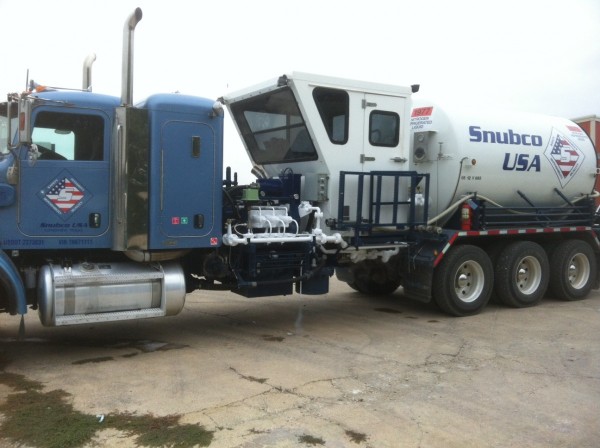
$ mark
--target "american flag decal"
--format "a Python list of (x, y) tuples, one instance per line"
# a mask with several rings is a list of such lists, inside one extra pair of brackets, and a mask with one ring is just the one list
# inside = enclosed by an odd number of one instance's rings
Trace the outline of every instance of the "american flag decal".
[(82, 187), (77, 184), (74, 180), (68, 177), (66, 177), (57, 179), (48, 186), (43, 193), (44, 195), (44, 200), (51, 205), (57, 211), (62, 214), (66, 214), (75, 210), (81, 204), (85, 194)]
[(551, 138), (545, 152), (547, 158), (551, 164), (563, 188), (566, 185), (577, 171), (581, 165), (584, 159), (583, 153), (570, 141), (555, 129), (553, 129)]

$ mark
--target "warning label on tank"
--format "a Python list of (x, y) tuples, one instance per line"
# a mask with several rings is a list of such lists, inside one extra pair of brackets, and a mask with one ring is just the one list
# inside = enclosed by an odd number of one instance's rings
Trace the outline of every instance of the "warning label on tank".
[(585, 158), (583, 152), (571, 141), (566, 137), (553, 128), (551, 137), (544, 153), (554, 170), (562, 187), (566, 186), (574, 176), (581, 166)]
[(587, 141), (587, 136), (585, 132), (578, 126), (571, 125), (567, 125), (566, 127), (570, 132), (571, 137), (572, 137), (583, 142)]
[(421, 107), (413, 109), (411, 115), (411, 130), (416, 131), (422, 131), (426, 130), (433, 124), (431, 117), (433, 113), (433, 107)]

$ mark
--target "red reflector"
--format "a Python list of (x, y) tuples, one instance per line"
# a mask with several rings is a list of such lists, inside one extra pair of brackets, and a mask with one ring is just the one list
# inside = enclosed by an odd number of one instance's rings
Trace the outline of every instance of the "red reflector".
[(21, 112), (19, 116), (19, 129), (22, 131), (26, 130), (25, 129), (25, 113), (23, 112)]

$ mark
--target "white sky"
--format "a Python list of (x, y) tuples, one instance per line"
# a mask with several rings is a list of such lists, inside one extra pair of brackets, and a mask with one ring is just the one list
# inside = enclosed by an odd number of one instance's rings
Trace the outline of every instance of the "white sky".
[[(82, 62), (92, 51), (98, 56), (93, 69), (93, 91), (120, 96), (122, 36), (125, 19), (139, 5), (144, 15), (135, 32), (134, 101), (138, 101), (153, 93), (176, 91), (215, 99), (222, 95), (294, 70), (399, 85), (421, 84), (419, 95), (443, 103), (515, 109), (574, 118), (600, 114), (600, 0), (361, 0), (303, 0), (292, 2), (277, 0), (218, 0), (214, 1), (148, 0), (109, 2), (85, 0), (0, 0), (0, 27), (3, 43), (0, 47), (0, 94), (24, 90), (27, 68), (30, 78), (43, 85), (81, 88)], [(231, 121), (226, 116), (225, 161), (245, 174), (249, 165)]]

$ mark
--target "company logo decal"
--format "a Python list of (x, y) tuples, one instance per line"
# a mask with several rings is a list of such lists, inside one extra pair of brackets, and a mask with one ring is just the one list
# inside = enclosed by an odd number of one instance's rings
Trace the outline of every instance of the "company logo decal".
[(585, 158), (583, 152), (569, 140), (555, 129), (553, 129), (549, 143), (544, 153), (554, 170), (560, 182), (562, 187), (566, 186), (581, 166)]
[(542, 146), (543, 140), (540, 135), (530, 134), (522, 134), (509, 129), (506, 131), (500, 131), (482, 130), (480, 126), (469, 126), (469, 130), (470, 142), (494, 143), (501, 144), (532, 146)]
[(66, 219), (88, 200), (91, 196), (77, 181), (74, 177), (67, 172), (63, 172), (43, 190), (37, 195), (52, 208), (56, 212), (65, 219)]

